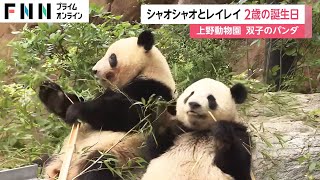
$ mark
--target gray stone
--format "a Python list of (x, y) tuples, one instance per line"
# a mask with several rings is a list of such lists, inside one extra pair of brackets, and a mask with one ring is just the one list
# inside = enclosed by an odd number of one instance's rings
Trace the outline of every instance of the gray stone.
[[(279, 92), (280, 93), (267, 93), (263, 95), (252, 95), (247, 104), (241, 110), (241, 118), (248, 123), (249, 128), (253, 137), (253, 172), (256, 180), (262, 180), (273, 179), (280, 180), (297, 180), (308, 179), (307, 175), (316, 179), (320, 179), (320, 118), (312, 113), (317, 111), (320, 116), (320, 94), (295, 94)], [(318, 169), (312, 169), (312, 163), (318, 163)], [(311, 169), (308, 168), (311, 164)]]
[(0, 179), (3, 180), (37, 180), (37, 174), (38, 166), (36, 165), (28, 165), (30, 166), (26, 166), (12, 169), (4, 170), (0, 171)]

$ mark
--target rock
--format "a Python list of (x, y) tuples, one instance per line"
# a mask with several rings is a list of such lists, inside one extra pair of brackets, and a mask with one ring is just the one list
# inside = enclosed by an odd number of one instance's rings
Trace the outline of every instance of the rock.
[[(320, 165), (320, 117), (320, 94), (296, 94), (279, 92), (277, 93), (267, 93), (263, 95), (253, 95), (248, 105), (244, 107), (242, 115), (248, 123), (251, 132), (253, 136), (253, 172), (256, 179), (262, 180), (266, 179), (289, 180), (298, 180), (307, 179), (307, 175), (316, 179), (320, 179), (320, 172), (313, 167), (316, 162), (319, 169)], [(317, 115), (311, 115), (315, 113)]]

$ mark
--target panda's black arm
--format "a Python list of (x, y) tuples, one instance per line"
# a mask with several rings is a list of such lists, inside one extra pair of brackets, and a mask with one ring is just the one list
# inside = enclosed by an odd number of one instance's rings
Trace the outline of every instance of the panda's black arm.
[(66, 112), (69, 106), (73, 103), (75, 103), (83, 101), (82, 97), (78, 97), (74, 94), (64, 92), (59, 85), (53, 82), (49, 81), (44, 81), (40, 86), (39, 91), (39, 95), (38, 93), (39, 98), (49, 111), (59, 116), (60, 118), (65, 119), (66, 115)]
[(143, 117), (138, 116), (141, 109), (138, 105), (132, 106), (135, 100), (140, 102), (143, 97), (147, 102), (151, 95), (161, 96), (168, 101), (172, 99), (172, 94), (171, 89), (162, 83), (151, 79), (136, 78), (130, 82), (127, 86), (123, 87), (122, 92), (117, 92), (108, 90), (101, 96), (93, 100), (77, 104), (71, 105), (67, 112), (66, 122), (70, 124), (74, 123), (78, 118), (92, 125), (96, 129), (119, 131), (128, 131), (138, 123)]
[(170, 114), (175, 115), (176, 111), (175, 110), (175, 102), (172, 94), (173, 94), (172, 89), (171, 89), (166, 85), (158, 81), (151, 79), (149, 79), (135, 78), (130, 84), (124, 87), (123, 91), (129, 96), (133, 99), (134, 99), (140, 102), (143, 97), (146, 101), (153, 95), (157, 97), (161, 96), (167, 103), (167, 110)]
[(132, 101), (122, 94), (116, 92), (108, 91), (103, 95), (93, 100), (88, 101), (71, 105), (68, 109), (65, 121), (70, 124), (74, 123), (78, 119), (88, 123), (95, 129), (118, 131), (127, 131), (136, 125), (139, 121), (139, 115), (138, 110), (136, 106), (132, 106)]
[(228, 174), (235, 178), (235, 180), (251, 180), (250, 171), (251, 167), (250, 136), (245, 126), (241, 124), (236, 122), (222, 121), (218, 121), (211, 130), (211, 132), (214, 137), (219, 143), (219, 147), (217, 147), (216, 154), (213, 163), (223, 171), (223, 172)]
[(169, 87), (162, 83), (158, 81), (152, 79), (148, 79), (136, 78), (129, 84), (123, 88), (123, 91), (130, 97), (140, 102), (143, 97), (146, 101), (152, 95), (161, 96), (164, 100), (169, 101), (173, 99), (172, 95), (172, 91)]

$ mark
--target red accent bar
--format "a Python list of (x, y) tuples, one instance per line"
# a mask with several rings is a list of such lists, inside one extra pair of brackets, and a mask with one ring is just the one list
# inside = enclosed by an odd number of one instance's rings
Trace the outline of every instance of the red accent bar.
[(306, 5), (305, 8), (305, 38), (312, 38), (312, 6), (308, 5)]
[(304, 24), (191, 24), (190, 27), (190, 37), (193, 38), (285, 38), (283, 39), (292, 38), (306, 38), (306, 32)]

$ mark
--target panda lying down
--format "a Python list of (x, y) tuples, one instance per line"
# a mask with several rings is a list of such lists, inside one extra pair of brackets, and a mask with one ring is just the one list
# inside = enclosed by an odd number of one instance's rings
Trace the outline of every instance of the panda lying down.
[(250, 150), (250, 137), (246, 127), (240, 123), (236, 121), (236, 105), (244, 102), (247, 96), (247, 91), (243, 85), (237, 84), (230, 88), (218, 81), (206, 78), (196, 82), (187, 88), (178, 98), (176, 108), (176, 116), (175, 120), (169, 120), (169, 123), (164, 121), (158, 122), (153, 129), (155, 138), (150, 137), (147, 143), (149, 158), (152, 159), (142, 180), (240, 180), (250, 180), (251, 155)]

